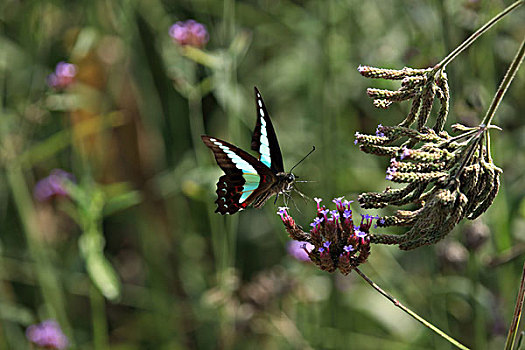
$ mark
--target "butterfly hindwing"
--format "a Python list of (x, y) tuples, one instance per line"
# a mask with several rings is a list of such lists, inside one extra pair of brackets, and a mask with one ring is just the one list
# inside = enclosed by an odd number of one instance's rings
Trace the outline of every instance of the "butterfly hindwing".
[(273, 126), (261, 95), (257, 88), (255, 87), (255, 94), (257, 117), (257, 122), (253, 134), (251, 148), (260, 154), (259, 160), (268, 167), (272, 169), (276, 173), (283, 172), (284, 168), (283, 161), (277, 138)]
[(269, 189), (276, 180), (276, 178), (271, 169), (251, 155), (246, 152), (227, 142), (219, 139), (203, 135), (202, 140), (213, 152), (217, 163), (226, 174), (221, 176), (217, 184), (217, 198), (216, 202), (218, 206), (216, 212), (223, 214), (232, 214), (245, 208)]

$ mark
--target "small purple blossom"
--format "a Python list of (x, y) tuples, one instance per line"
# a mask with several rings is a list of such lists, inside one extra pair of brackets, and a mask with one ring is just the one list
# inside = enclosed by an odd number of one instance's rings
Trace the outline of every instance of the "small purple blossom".
[(323, 209), (319, 211), (319, 213), (326, 217), (327, 213), (328, 215), (329, 210), (327, 209)]
[(330, 210), (330, 214), (333, 216), (329, 219), (332, 220), (337, 221), (339, 219), (340, 215), (338, 211), (336, 210), (332, 210), (331, 212)]
[(324, 253), (325, 252), (325, 248), (321, 247), (318, 249), (319, 253)]
[(69, 195), (69, 194), (65, 185), (68, 181), (73, 183), (75, 180), (75, 176), (61, 169), (53, 169), (48, 177), (46, 177), (38, 181), (35, 186), (33, 192), (34, 197), (39, 201), (43, 202), (55, 196), (61, 196), (65, 197)]
[(323, 200), (320, 198), (314, 197), (314, 200), (317, 204), (317, 209), (318, 211), (321, 210), (320, 206), (320, 202)]
[(62, 331), (59, 325), (56, 321), (49, 319), (51, 320), (46, 320), (39, 324), (29, 326), (26, 331), (26, 336), (29, 341), (39, 347), (50, 349), (66, 349), (68, 345), (68, 340)]
[(74, 64), (68, 63), (61, 61), (56, 65), (55, 72), (50, 74), (47, 79), (48, 85), (53, 88), (59, 90), (63, 89), (71, 85), (74, 81), (75, 77), (77, 73), (77, 69)]
[(342, 205), (342, 202), (344, 198), (344, 196), (340, 197), (338, 197), (333, 199), (332, 202), (333, 202), (337, 205), (340, 206), (338, 205)]
[(362, 238), (366, 237), (367, 233), (366, 235), (366, 232), (364, 232), (358, 229), (358, 230), (355, 231), (356, 236), (360, 238)]
[(412, 151), (405, 146), (403, 146), (401, 155), (400, 156), (400, 157), (402, 160), (410, 156), (412, 152)]
[(344, 251), (346, 252), (350, 252), (354, 251), (354, 249), (353, 245), (345, 245), (343, 248)]
[(331, 244), (331, 242), (329, 241), (325, 241), (323, 244), (324, 247), (328, 249)]
[(287, 210), (289, 208), (285, 207), (279, 207), (279, 210), (277, 212), (278, 215), (280, 215), (282, 220), (284, 221), (285, 219), (288, 215)]
[(393, 175), (397, 172), (397, 162), (391, 160), (391, 163), (389, 167), (387, 168), (386, 173), (387, 174), (386, 177), (387, 180), (391, 180), (393, 179)]
[(302, 261), (310, 261), (310, 259), (307, 252), (309, 252), (315, 248), (312, 244), (306, 242), (296, 241), (289, 241), (287, 245), (287, 250), (289, 255), (290, 255), (296, 259)]
[(376, 136), (384, 137), (386, 135), (380, 130), (383, 128), (382, 124), (379, 124), (377, 127), (376, 132)]
[(343, 217), (346, 219), (350, 219), (352, 216), (352, 210), (346, 209), (343, 213)]
[(186, 21), (179, 21), (172, 25), (169, 30), (169, 34), (175, 42), (183, 46), (187, 45), (196, 47), (200, 48), (207, 44), (209, 39), (209, 35), (204, 25), (193, 20), (188, 20)]
[(344, 208), (348, 202), (347, 200), (344, 200), (344, 196), (336, 198), (335, 197), (332, 201), (336, 204), (337, 210), (342, 211), (344, 210)]
[(322, 218), (316, 217), (313, 222), (309, 225), (314, 228), (320, 225), (323, 220), (324, 222), (324, 218), (320, 217)]

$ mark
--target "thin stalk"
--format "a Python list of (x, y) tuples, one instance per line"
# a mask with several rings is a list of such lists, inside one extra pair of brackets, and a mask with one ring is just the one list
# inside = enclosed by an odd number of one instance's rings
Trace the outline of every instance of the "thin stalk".
[(394, 305), (402, 310), (419, 322), (439, 335), (458, 348), (464, 350), (469, 350), (469, 348), (465, 346), (442, 331), (405, 306), (396, 299), (381, 288), (375, 283), (371, 280), (359, 269), (355, 267), (355, 270), (365, 281), (382, 295), (392, 302)]
[(482, 124), (489, 126), (495, 114), (497, 109), (507, 90), (514, 78), (525, 56), (525, 38), (524, 38), (517, 53), (508, 69), (504, 78), (500, 85), (482, 122)]
[(106, 314), (105, 309), (105, 302), (104, 297), (101, 293), (93, 283), (91, 283), (90, 288), (90, 293), (89, 297), (91, 305), (93, 334), (93, 344), (95, 349), (99, 349), (103, 350), (109, 348), (109, 344), (107, 322)]
[(25, 183), (25, 177), (19, 165), (9, 164), (6, 170), (7, 181), (10, 188), (16, 208), (19, 214), (29, 253), (36, 263), (35, 268), (42, 294), (46, 310), (47, 317), (55, 318), (61, 326), (72, 343), (73, 341), (71, 327), (67, 319), (64, 302), (65, 298), (62, 290), (61, 285), (49, 256), (47, 249), (41, 239), (36, 220), (36, 216), (30, 194)]
[(463, 42), (453, 51), (434, 67), (433, 71), (434, 73), (445, 68), (447, 64), (451, 62), (454, 59), (462, 52), (469, 47), (472, 43), (509, 13), (524, 4), (525, 0), (520, 0), (515, 2), (497, 15), (480, 28), (467, 39)]
[(514, 346), (517, 334), (517, 330), (521, 316), (524, 301), (525, 297), (525, 263), (524, 263), (518, 295), (516, 302), (513, 318), (509, 330), (507, 337), (505, 346), (504, 350), (512, 350)]

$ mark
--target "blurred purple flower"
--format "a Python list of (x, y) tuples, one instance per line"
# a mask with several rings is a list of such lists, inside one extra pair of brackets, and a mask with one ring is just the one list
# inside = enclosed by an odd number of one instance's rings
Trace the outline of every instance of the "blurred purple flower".
[(169, 34), (175, 42), (181, 45), (188, 45), (197, 47), (201, 48), (207, 43), (209, 39), (209, 35), (204, 25), (193, 20), (188, 20), (186, 21), (179, 21), (172, 25), (169, 30)]
[(287, 245), (287, 250), (290, 255), (296, 259), (302, 261), (310, 261), (308, 254), (305, 250), (310, 251), (315, 247), (311, 244), (306, 242), (294, 241), (289, 241)]
[(74, 64), (68, 63), (62, 61), (58, 63), (55, 69), (55, 72), (49, 75), (47, 81), (49, 86), (58, 90), (63, 89), (71, 85), (74, 81), (75, 77), (77, 73), (77, 69)]
[(35, 186), (33, 192), (34, 197), (38, 200), (42, 202), (47, 200), (54, 196), (68, 196), (69, 194), (64, 184), (68, 181), (75, 182), (75, 176), (61, 169), (53, 169), (48, 177), (46, 177), (38, 181)]
[(59, 325), (56, 321), (49, 319), (51, 320), (46, 320), (39, 324), (29, 326), (26, 331), (26, 336), (29, 341), (39, 347), (50, 349), (66, 349), (68, 345), (68, 340), (62, 331)]

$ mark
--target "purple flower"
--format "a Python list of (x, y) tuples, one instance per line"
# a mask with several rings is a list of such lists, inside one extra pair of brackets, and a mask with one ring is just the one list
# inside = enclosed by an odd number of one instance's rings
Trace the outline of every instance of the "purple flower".
[(302, 261), (310, 261), (310, 259), (307, 252), (308, 252), (314, 249), (314, 246), (311, 244), (306, 242), (294, 241), (289, 241), (287, 245), (287, 250), (289, 255), (290, 255), (296, 259)]
[[(289, 243), (289, 247), (298, 246), (297, 241), (302, 242), (307, 241), (312, 244), (309, 249), (303, 248), (310, 260), (322, 270), (332, 272), (338, 269), (342, 274), (346, 275), (366, 261), (370, 253), (371, 238), (369, 232), (373, 220), (378, 218), (367, 214), (362, 216), (360, 225), (355, 225), (352, 211), (350, 207), (350, 202), (340, 197), (333, 200), (338, 210), (330, 210), (320, 204), (321, 198), (314, 198), (317, 205), (317, 214), (313, 221), (309, 232), (304, 231), (302, 227), (296, 224), (288, 213), (282, 211), (283, 222), (289, 235), (295, 242)], [(326, 217), (330, 213), (330, 218)]]
[(343, 248), (344, 251), (346, 252), (350, 252), (354, 251), (354, 249), (353, 245), (345, 245)]
[(410, 156), (412, 152), (412, 150), (407, 148), (406, 146), (403, 146), (401, 156), (400, 154), (400, 159), (402, 160)]
[(313, 222), (309, 225), (314, 228), (321, 224), (321, 222), (325, 219), (323, 218), (316, 217)]
[(314, 197), (314, 200), (317, 204), (317, 210), (319, 211), (321, 210), (320, 206), (320, 202), (323, 200), (320, 198)]
[(74, 81), (74, 79), (77, 73), (77, 69), (74, 64), (68, 63), (62, 61), (58, 63), (55, 70), (56, 71), (48, 76), (47, 81), (49, 86), (58, 90), (63, 89), (71, 85)]
[(193, 20), (189, 20), (185, 21), (179, 21), (172, 25), (169, 30), (169, 34), (175, 42), (183, 46), (187, 45), (201, 48), (207, 43), (209, 39), (209, 35), (204, 25)]
[(59, 325), (56, 321), (49, 319), (51, 320), (46, 320), (39, 324), (29, 326), (26, 331), (26, 336), (29, 341), (39, 347), (50, 349), (66, 349), (68, 345), (68, 340), (62, 331)]
[(337, 210), (334, 210), (330, 211), (330, 212), (332, 216), (330, 219), (336, 221), (339, 219), (340, 215), (338, 211)]
[(379, 124), (377, 127), (376, 132), (376, 136), (384, 137), (386, 135), (380, 130), (383, 128), (382, 124)]
[(356, 236), (362, 238), (366, 237), (367, 234), (365, 234), (367, 233), (360, 230), (356, 230), (355, 232)]
[(37, 200), (42, 202), (47, 200), (54, 196), (68, 196), (69, 194), (65, 185), (68, 181), (75, 182), (75, 176), (61, 169), (53, 169), (48, 177), (46, 177), (38, 181), (35, 186), (33, 192), (34, 196)]
[(344, 196), (336, 198), (335, 198), (331, 201), (333, 202), (338, 206), (342, 205), (342, 202), (344, 198)]
[(279, 214), (284, 221), (284, 217), (288, 215), (287, 210), (289, 208), (285, 207), (279, 207), (279, 210), (277, 212), (278, 216)]
[(346, 200), (344, 200), (344, 196), (336, 198), (335, 198), (331, 201), (334, 202), (336, 204), (337, 210), (342, 211), (343, 211), (346, 203), (348, 203), (348, 201)]

